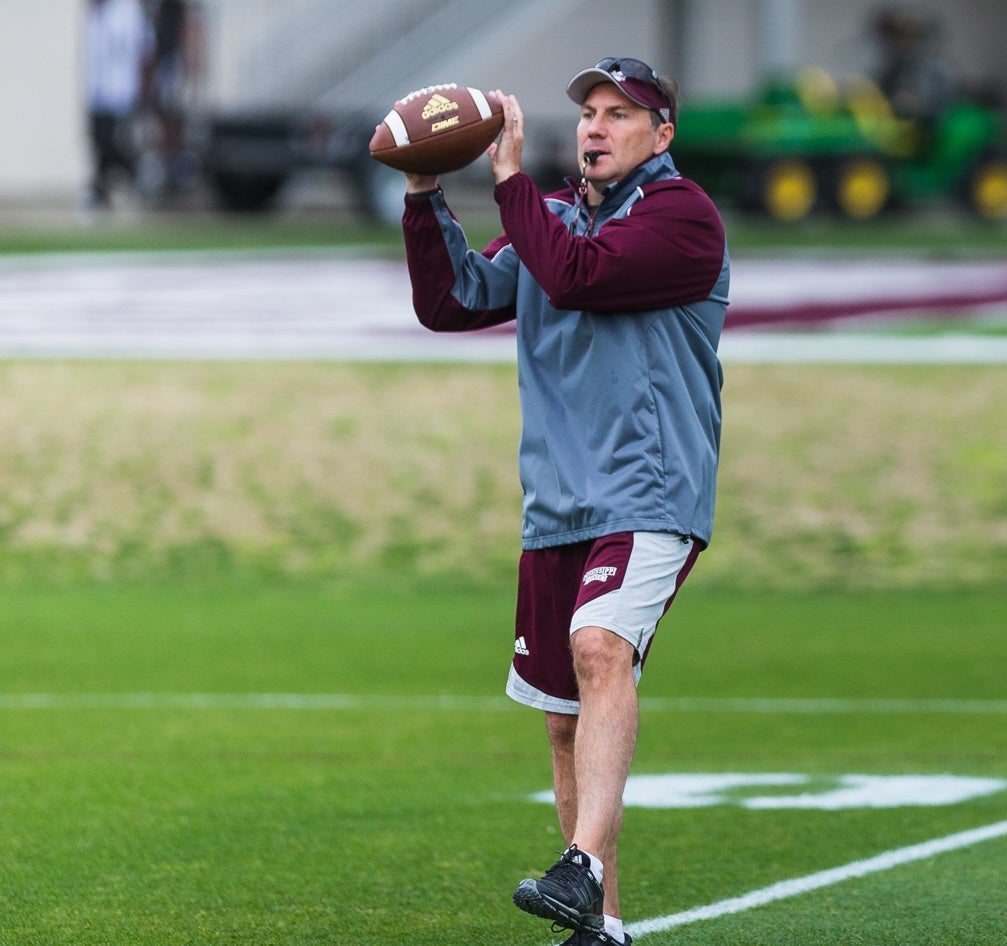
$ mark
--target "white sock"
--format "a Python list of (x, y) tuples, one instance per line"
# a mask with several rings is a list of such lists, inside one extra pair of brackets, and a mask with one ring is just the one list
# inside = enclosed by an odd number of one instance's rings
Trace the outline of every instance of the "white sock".
[(611, 916), (605, 913), (604, 920), (604, 924), (606, 933), (618, 942), (623, 944), (625, 940), (623, 922), (621, 918)]
[(593, 876), (599, 884), (603, 884), (603, 863), (599, 858), (580, 848), (577, 848), (578, 852), (588, 859), (589, 867)]

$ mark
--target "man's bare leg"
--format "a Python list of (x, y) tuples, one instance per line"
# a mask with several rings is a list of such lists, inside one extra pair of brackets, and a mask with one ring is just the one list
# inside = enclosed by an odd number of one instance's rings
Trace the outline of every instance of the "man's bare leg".
[(634, 651), (631, 644), (602, 628), (583, 628), (572, 637), (581, 698), (580, 717), (547, 713), (547, 727), (551, 744), (557, 812), (565, 842), (600, 858), (604, 866), (605, 914), (620, 917), (617, 850), (622, 821), (622, 796), (635, 748), (638, 724), (638, 705), (632, 667)]

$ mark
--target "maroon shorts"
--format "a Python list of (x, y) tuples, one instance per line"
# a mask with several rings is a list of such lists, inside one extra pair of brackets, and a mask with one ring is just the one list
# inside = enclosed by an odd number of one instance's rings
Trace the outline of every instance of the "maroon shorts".
[(524, 552), (520, 560), (515, 635), (515, 651), (507, 686), (508, 696), (527, 705), (559, 713), (578, 713), (579, 697), (569, 637), (583, 626), (603, 627), (631, 642), (635, 649), (634, 672), (638, 681), (657, 627), (704, 546), (692, 539), (670, 533), (624, 532), (585, 542)]

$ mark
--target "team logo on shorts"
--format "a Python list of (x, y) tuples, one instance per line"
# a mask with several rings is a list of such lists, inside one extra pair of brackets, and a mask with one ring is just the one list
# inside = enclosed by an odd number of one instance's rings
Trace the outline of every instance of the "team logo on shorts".
[(617, 567), (607, 566), (601, 566), (593, 569), (586, 573), (583, 578), (583, 583), (585, 586), (593, 582), (607, 583), (608, 578), (614, 576), (618, 571)]

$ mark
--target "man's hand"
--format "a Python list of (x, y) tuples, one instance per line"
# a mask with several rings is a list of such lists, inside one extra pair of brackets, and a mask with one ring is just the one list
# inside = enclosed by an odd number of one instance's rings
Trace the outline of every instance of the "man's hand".
[(507, 95), (496, 89), (496, 94), (502, 103), (504, 112), (504, 124), (499, 140), (487, 148), (487, 154), (491, 157), (492, 169), (496, 183), (500, 183), (521, 170), (521, 158), (523, 146), (523, 115), (516, 98), (512, 95)]

